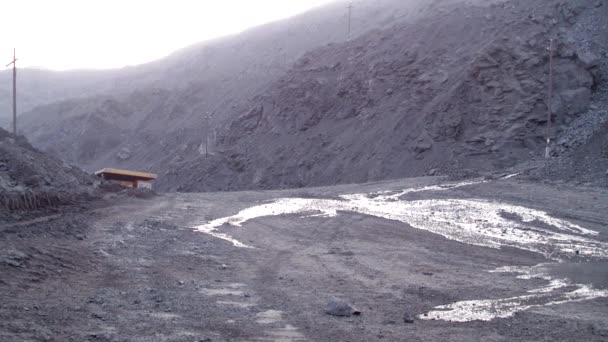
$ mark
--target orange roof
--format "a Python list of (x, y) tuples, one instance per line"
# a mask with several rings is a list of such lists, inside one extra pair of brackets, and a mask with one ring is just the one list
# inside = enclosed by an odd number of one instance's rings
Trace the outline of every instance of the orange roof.
[(148, 173), (133, 171), (116, 169), (109, 168), (105, 168), (96, 172), (95, 171), (95, 175), (110, 174), (118, 175), (127, 176), (143, 179), (156, 179), (157, 175), (156, 174)]

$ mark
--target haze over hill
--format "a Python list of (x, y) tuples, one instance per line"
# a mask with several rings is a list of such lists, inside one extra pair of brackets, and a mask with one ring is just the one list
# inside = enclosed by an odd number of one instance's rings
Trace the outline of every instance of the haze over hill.
[[(237, 35), (220, 38), (187, 47), (161, 60), (142, 65), (113, 70), (55, 72), (46, 70), (24, 69), (19, 71), (19, 112), (26, 112), (37, 106), (70, 98), (101, 94), (124, 95), (143, 87), (158, 87), (167, 89), (189, 87), (191, 83), (224, 82), (246, 71), (263, 77), (268, 73), (273, 75), (288, 68), (291, 63), (306, 51), (329, 42), (345, 40), (347, 36), (346, 5), (345, 1), (338, 1), (289, 19), (251, 29)], [(380, 0), (382, 1), (361, 3), (353, 15), (353, 20), (357, 23), (353, 28), (353, 36), (384, 24), (397, 16), (404, 15), (414, 1)], [(12, 71), (6, 70), (0, 72), (0, 119), (5, 122), (11, 107), (11, 84)], [(394, 4), (398, 4), (396, 12), (388, 11)]]
[[(66, 90), (48, 97), (48, 101), (70, 98), (37, 108), (22, 116), (24, 131), (35, 144), (89, 170), (110, 166), (159, 172), (161, 189), (183, 191), (289, 187), (366, 181), (425, 174), (434, 168), (446, 172), (463, 169), (491, 170), (508, 168), (543, 154), (547, 120), (546, 89), (548, 82), (548, 40), (556, 37), (554, 136), (558, 136), (579, 119), (583, 124), (561, 144), (570, 149), (572, 136), (590, 136), (606, 119), (603, 95), (606, 71), (602, 56), (605, 52), (607, 7), (594, 1), (472, 1), (450, 0), (428, 2), (384, 0), (359, 3), (353, 19), (355, 32), (351, 41), (345, 41), (344, 3), (339, 2), (288, 20), (254, 29), (240, 35), (188, 48), (160, 62), (114, 72), (93, 74), (81, 81), (59, 73)], [(606, 164), (603, 158), (592, 170), (596, 174)], [(77, 95), (96, 94), (85, 98), (72, 98)]]

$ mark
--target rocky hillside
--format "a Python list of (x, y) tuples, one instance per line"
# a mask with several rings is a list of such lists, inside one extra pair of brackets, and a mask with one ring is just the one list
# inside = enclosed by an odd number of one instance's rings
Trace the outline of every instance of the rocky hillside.
[[(555, 40), (553, 113), (551, 136), (559, 142), (554, 151), (566, 156), (573, 142), (586, 134), (589, 138), (577, 144), (585, 149), (590, 138), (603, 134), (594, 126), (568, 128), (593, 116), (599, 124), (606, 118), (606, 101), (601, 96), (607, 73), (601, 65), (607, 42), (597, 38), (608, 36), (608, 7), (597, 1), (514, 1), (488, 5), (441, 5), (435, 13), (413, 24), (400, 24), (389, 29), (370, 32), (349, 43), (335, 44), (308, 53), (283, 77), (248, 104), (241, 116), (226, 129), (220, 143), (223, 154), (184, 163), (164, 179), (166, 186), (179, 190), (201, 190), (290, 187), (369, 181), (467, 169), (478, 171), (504, 169), (543, 156), (547, 126), (547, 92), (549, 69), (549, 39)], [(595, 165), (607, 164), (601, 148), (584, 158)], [(574, 159), (566, 157), (566, 163), (575, 163)], [(595, 24), (583, 26), (583, 21)]]
[[(344, 41), (346, 37), (346, 2), (339, 1), (288, 20), (263, 26), (238, 35), (191, 47), (177, 53), (165, 60), (145, 66), (137, 67), (134, 71), (97, 86), (98, 95), (85, 98), (70, 99), (37, 108), (21, 117), (25, 133), (34, 145), (46, 151), (52, 151), (62, 158), (90, 170), (108, 166), (143, 169), (161, 173), (169, 170), (171, 163), (184, 162), (200, 155), (208, 127), (212, 127), (211, 137), (219, 134), (222, 122), (229, 122), (241, 113), (239, 106), (262, 92), (286, 73), (294, 62), (306, 52), (329, 43)], [(356, 3), (353, 15), (353, 36), (358, 36), (372, 29), (384, 29), (398, 22), (409, 22), (435, 10), (434, 2), (422, 2), (415, 0), (375, 0)], [(119, 94), (104, 92), (110, 87)], [(445, 0), (437, 2), (458, 2), (461, 0)], [(130, 86), (129, 91), (124, 91), (125, 84)]]
[(94, 180), (92, 176), (86, 174), (79, 169), (56, 159), (49, 157), (34, 148), (22, 137), (16, 138), (4, 130), (0, 128), (0, 222), (4, 222), (21, 217), (23, 213), (55, 207), (63, 204), (74, 203), (91, 193)]
[[(608, 73), (605, 66), (608, 7), (602, 1), (442, 0), (427, 2), (382, 0), (364, 2), (358, 19), (365, 24), (351, 41), (336, 39), (330, 30), (328, 38), (297, 45), (299, 53), (309, 52), (290, 65), (294, 52), (281, 59), (287, 45), (305, 39), (290, 40), (292, 27), (311, 28), (328, 27), (306, 25), (314, 15), (255, 30), (218, 45), (206, 46), (200, 54), (191, 54), (193, 50), (175, 54), (181, 59), (193, 56), (184, 69), (158, 68), (167, 75), (181, 75), (180, 82), (187, 86), (163, 87), (148, 86), (120, 95), (99, 95), (91, 98), (69, 100), (41, 107), (23, 116), (27, 134), (37, 146), (90, 170), (108, 166), (146, 170), (161, 174), (160, 189), (187, 191), (293, 187), (367, 181), (467, 170), (482, 171), (502, 169), (540, 158), (544, 153), (548, 111), (549, 39), (554, 39), (554, 86), (552, 130), (554, 157), (574, 163), (574, 149), (587, 147), (606, 117), (606, 99), (602, 97)], [(236, 44), (255, 32), (264, 37), (263, 51)], [(603, 165), (600, 151), (589, 157), (593, 165)], [(335, 11), (344, 11), (343, 3), (338, 3)], [(315, 14), (327, 19), (322, 8)], [(323, 41), (335, 42), (312, 49)], [(207, 62), (226, 59), (226, 64)], [(316, 30), (315, 36), (321, 37), (324, 30)]]
[[(19, 81), (20, 89), (19, 112), (27, 112), (38, 106), (75, 98), (105, 95), (127, 98), (134, 91), (148, 88), (174, 90), (190, 103), (188, 114), (200, 115), (200, 111), (212, 111), (223, 102), (253, 96), (258, 88), (279, 77), (302, 54), (314, 48), (346, 39), (346, 2), (339, 1), (287, 20), (269, 24), (249, 30), (239, 34), (193, 45), (155, 62), (116, 70), (55, 72), (42, 70), (19, 70)], [(416, 0), (375, 0), (358, 4), (353, 16), (354, 21), (353, 34), (358, 35), (370, 29), (389, 25), (402, 17), (414, 15), (418, 5)], [(11, 70), (0, 72), (0, 122), (7, 123), (7, 116), (11, 111)], [(52, 109), (43, 108), (35, 111), (34, 116), (47, 116), (53, 113)], [(199, 97), (192, 98), (193, 94)]]

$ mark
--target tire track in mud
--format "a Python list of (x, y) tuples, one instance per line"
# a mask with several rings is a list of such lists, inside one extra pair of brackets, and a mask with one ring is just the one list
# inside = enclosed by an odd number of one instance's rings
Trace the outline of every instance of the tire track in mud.
[[(214, 341), (232, 336), (228, 341), (308, 341), (298, 328), (286, 321), (283, 311), (269, 308), (262, 298), (246, 284), (207, 281), (203, 286), (195, 286), (197, 293), (207, 301), (215, 302), (214, 306), (221, 308), (219, 317), (223, 317), (224, 321), (213, 323), (223, 328), (209, 329)], [(143, 250), (151, 248), (150, 243), (155, 244), (154, 248), (173, 254), (194, 254), (189, 250), (177, 250), (171, 238), (153, 242), (174, 229), (192, 231), (182, 226), (196, 210), (196, 195), (171, 195), (153, 202), (147, 207), (135, 210), (113, 209), (104, 215), (105, 219), (95, 223), (100, 234), (94, 237), (101, 248), (111, 246), (124, 245)], [(157, 290), (166, 287), (166, 279), (171, 278), (172, 274), (156, 261), (150, 259), (151, 264), (145, 265), (143, 260), (125, 259), (125, 255), (117, 255), (116, 250), (104, 254), (113, 266), (108, 266), (108, 276), (117, 269), (133, 270), (133, 266), (143, 271), (137, 273), (137, 282), (153, 291), (137, 295), (142, 304), (151, 302), (161, 306), (159, 310), (131, 310), (127, 313), (130, 321), (139, 322), (146, 316), (161, 326), (168, 324), (182, 324), (189, 319), (178, 311), (166, 311), (162, 308), (169, 305), (167, 295)], [(211, 262), (208, 266), (225, 270), (229, 275), (231, 267), (223, 263), (247, 264), (248, 260), (235, 256), (224, 255), (215, 260), (211, 255), (194, 255)], [(149, 232), (145, 241), (137, 242), (141, 237), (137, 230), (150, 230), (160, 232), (157, 237), (152, 238)], [(103, 331), (93, 332), (110, 334), (120, 331), (119, 327), (107, 324)], [(102, 306), (93, 304), (101, 317), (108, 314)], [(265, 270), (276, 273), (271, 265)], [(248, 331), (245, 338), (238, 337), (244, 334), (243, 330)], [(194, 336), (199, 336), (193, 332), (186, 332)], [(113, 237), (121, 237), (116, 242)], [(265, 275), (272, 278), (272, 274)], [(183, 286), (190, 284), (185, 282)]]

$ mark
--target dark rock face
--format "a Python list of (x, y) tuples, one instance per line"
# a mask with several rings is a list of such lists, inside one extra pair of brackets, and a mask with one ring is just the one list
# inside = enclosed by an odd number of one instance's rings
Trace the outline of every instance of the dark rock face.
[[(554, 43), (554, 65), (552, 135), (558, 134), (583, 113), (588, 111), (600, 80), (594, 73), (596, 62), (560, 31), (569, 32), (571, 24), (563, 22), (530, 21), (529, 16), (541, 17), (554, 15), (552, 8), (542, 1), (515, 1), (510, 12), (500, 7), (446, 6), (412, 25), (397, 25), (389, 29), (371, 32), (345, 44), (336, 44), (310, 52), (285, 75), (264, 93), (251, 101), (250, 107), (221, 134), (221, 150), (239, 151), (238, 177), (225, 178), (226, 174), (207, 173), (212, 177), (204, 184), (198, 184), (188, 175), (195, 170), (208, 170), (207, 162), (201, 159), (177, 171), (193, 190), (219, 187), (219, 189), (299, 187), (424, 175), (431, 169), (449, 169), (468, 168), (484, 171), (509, 167), (543, 153), (547, 131), (547, 97), (549, 66), (549, 38), (558, 36)], [(579, 15), (591, 11), (589, 6), (566, 10), (569, 21), (576, 21)]]

